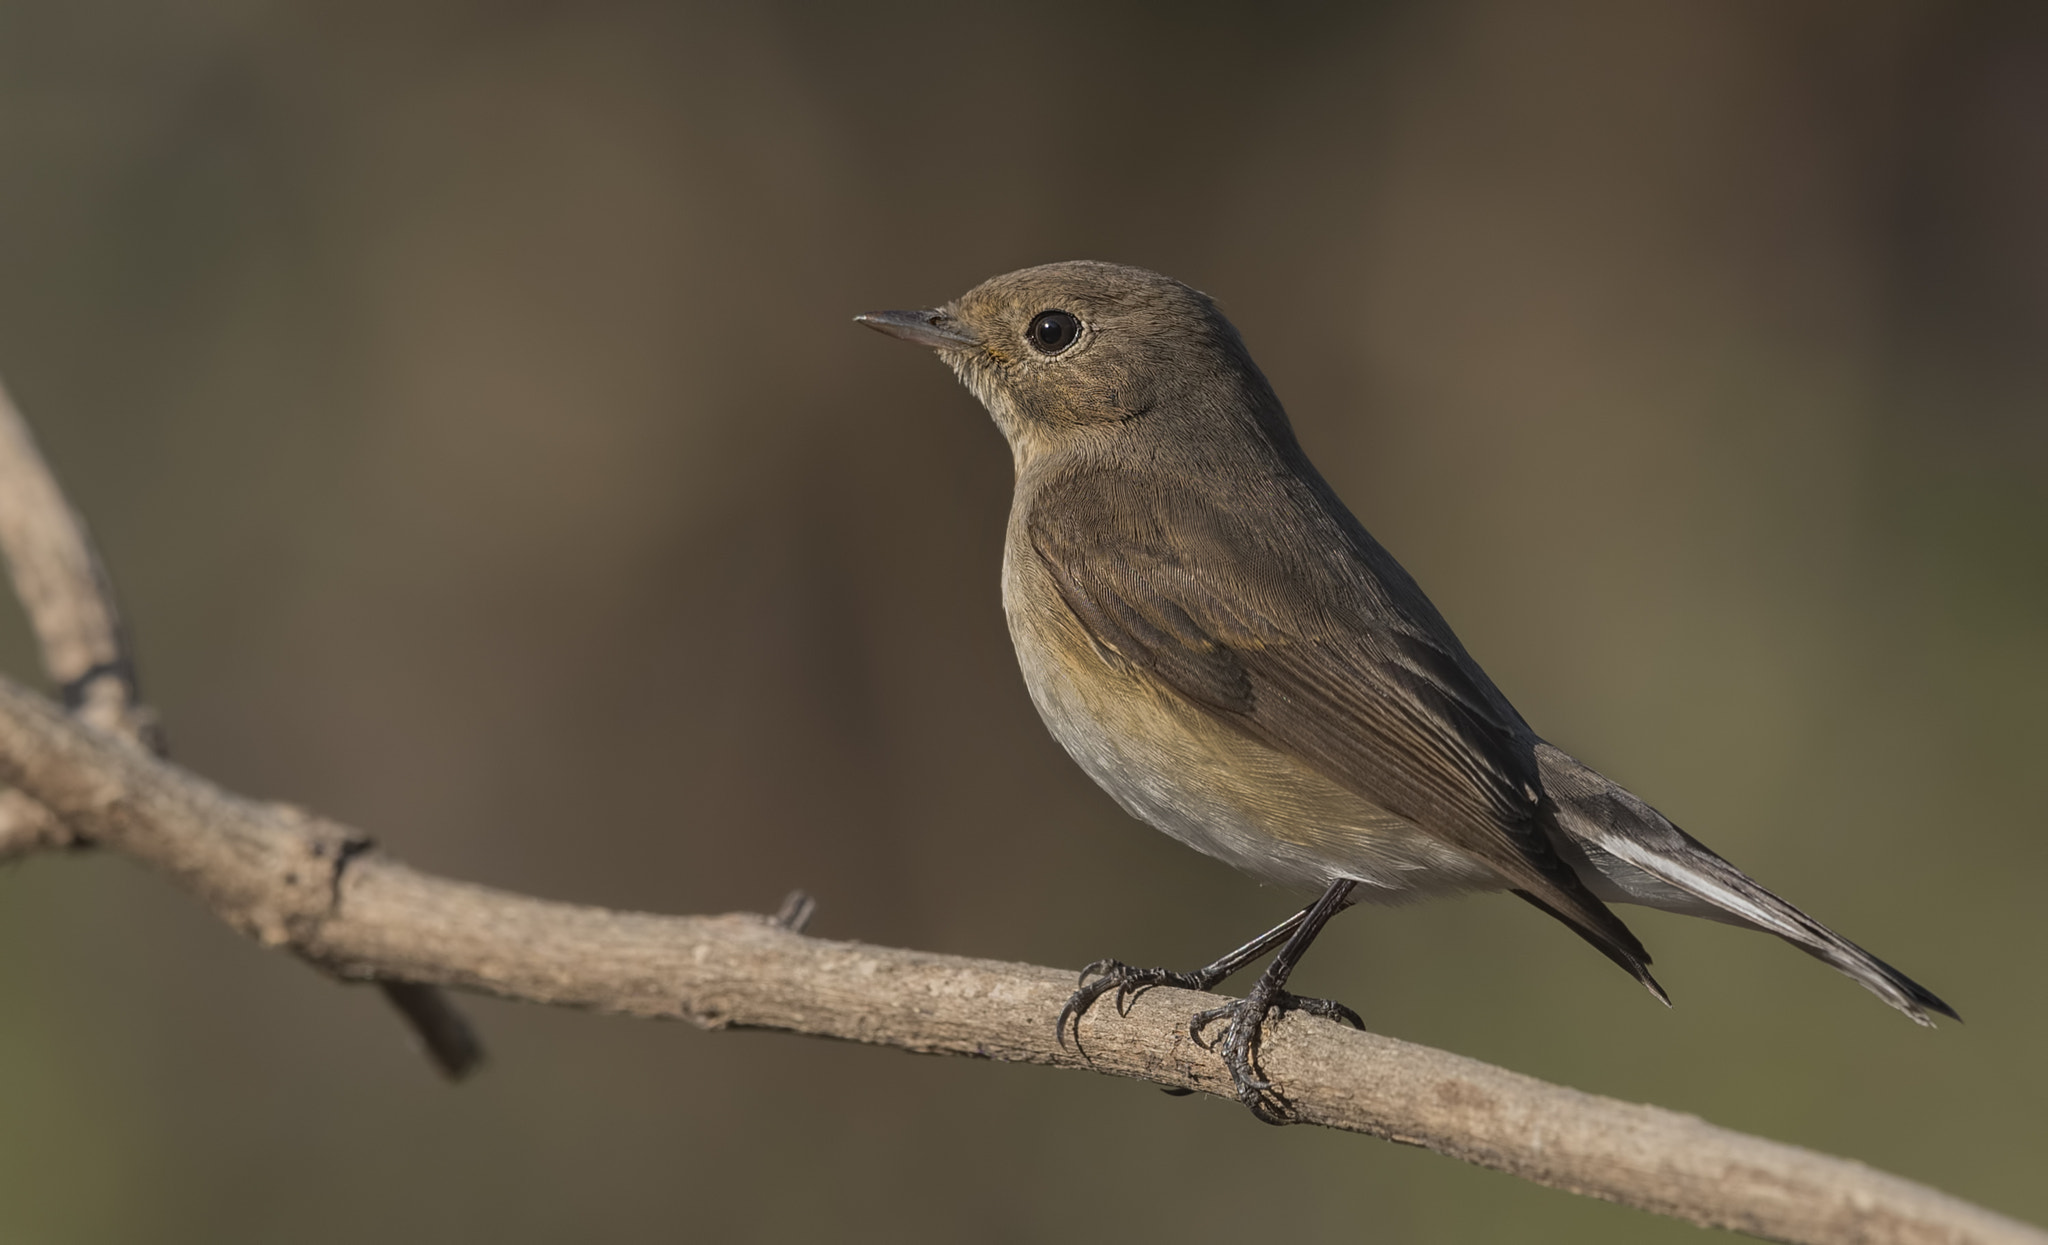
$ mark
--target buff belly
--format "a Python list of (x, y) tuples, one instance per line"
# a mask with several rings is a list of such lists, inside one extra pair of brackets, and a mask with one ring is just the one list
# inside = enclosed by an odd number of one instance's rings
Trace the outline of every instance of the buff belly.
[(1048, 728), (1079, 765), (1129, 813), (1194, 848), (1266, 882), (1304, 893), (1319, 892), (1340, 877), (1360, 882), (1356, 901), (1398, 902), (1454, 892), (1503, 889), (1505, 885), (1485, 863), (1438, 840), (1295, 760), (1252, 739), (1171, 692), (1093, 642), (1027, 547), (1026, 556), (1005, 558), (1005, 607), (1028, 692)]

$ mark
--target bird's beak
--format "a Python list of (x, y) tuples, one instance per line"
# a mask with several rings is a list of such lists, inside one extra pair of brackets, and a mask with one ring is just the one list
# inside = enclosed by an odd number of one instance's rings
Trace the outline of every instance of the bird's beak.
[(854, 317), (856, 321), (885, 334), (936, 349), (953, 349), (980, 344), (979, 339), (941, 309), (874, 311)]

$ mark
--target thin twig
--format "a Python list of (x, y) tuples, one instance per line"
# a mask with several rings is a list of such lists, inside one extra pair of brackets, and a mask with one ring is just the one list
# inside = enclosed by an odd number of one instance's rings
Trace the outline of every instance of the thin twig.
[[(1074, 982), (1060, 970), (805, 938), (770, 916), (665, 917), (550, 902), (424, 874), (374, 850), (362, 834), (288, 806), (253, 803), (78, 725), (33, 693), (0, 679), (0, 779), (21, 786), (100, 843), (144, 860), (176, 879), (231, 925), (345, 978), (406, 979), (545, 1004), (689, 1021), (704, 1028), (768, 1028), (945, 1054), (1083, 1068), (1231, 1098), (1235, 1089), (1220, 1060), (1188, 1039), (1187, 1015), (1214, 998), (1161, 988), (1137, 999), (1126, 1018), (1099, 1007), (1082, 1022), (1079, 1047), (1058, 1043), (1053, 1023)], [(2048, 1244), (2048, 1233), (1857, 1163), (1721, 1129), (1691, 1116), (1572, 1091), (1476, 1061), (1296, 1015), (1272, 1023), (1262, 1062), (1296, 1119), (1417, 1145), (1544, 1184), (1692, 1221), (1787, 1242)]]
[(4, 554), (17, 596), (37, 637), (44, 667), (68, 707), (93, 726), (134, 740), (161, 756), (165, 749), (153, 717), (143, 704), (112, 588), (82, 520), (69, 505), (4, 386), (0, 384), (0, 554)]
[[(67, 501), (24, 420), (0, 384), (0, 552), (37, 640), (45, 669), (70, 711), (89, 724), (160, 757), (166, 754), (165, 738), (154, 713), (142, 699), (135, 665), (111, 583), (83, 521)], [(436, 1067), (449, 1079), (460, 1079), (480, 1063), (481, 1043), (450, 999), (428, 986), (381, 982), (385, 994), (415, 1031)], [(87, 844), (88, 836), (20, 791), (0, 791), (0, 860), (34, 850)]]

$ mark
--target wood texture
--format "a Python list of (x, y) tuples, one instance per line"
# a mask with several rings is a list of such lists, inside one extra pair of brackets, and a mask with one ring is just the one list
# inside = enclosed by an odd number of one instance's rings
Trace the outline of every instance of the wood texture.
[[(1082, 1021), (1079, 1047), (1058, 1044), (1053, 1024), (1075, 981), (1070, 971), (807, 938), (762, 915), (662, 916), (556, 903), (424, 874), (378, 851), (360, 832), (289, 806), (251, 802), (79, 724), (34, 693), (0, 679), (0, 779), (17, 785), (98, 842), (146, 861), (181, 883), (232, 926), (346, 978), (439, 984), (534, 1003), (687, 1021), (705, 1028), (766, 1028), (951, 1055), (1081, 1068), (1234, 1099), (1234, 1086), (1218, 1058), (1188, 1040), (1186, 1017), (1213, 998), (1164, 988), (1139, 997), (1127, 1018), (1100, 1007)], [(1298, 1120), (1409, 1143), (1554, 1187), (1773, 1240), (1816, 1243), (2048, 1245), (2048, 1233), (1857, 1163), (1721, 1129), (1691, 1116), (1574, 1091), (1455, 1055), (1309, 1018), (1289, 1017), (1272, 1024), (1262, 1061)]]
[[(140, 707), (111, 590), (79, 516), (70, 508), (5, 387), (0, 383), (0, 559), (4, 559), (16, 595), (35, 634), (45, 671), (82, 715), (103, 728), (155, 743), (154, 723)], [(18, 791), (0, 791), (0, 860), (24, 852), (75, 844), (74, 832), (45, 809)]]

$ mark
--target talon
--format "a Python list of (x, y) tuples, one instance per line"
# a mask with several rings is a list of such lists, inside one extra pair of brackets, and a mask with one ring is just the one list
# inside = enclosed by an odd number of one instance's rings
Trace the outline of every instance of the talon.
[(1197, 1013), (1190, 1019), (1189, 1034), (1195, 1044), (1206, 1050), (1213, 1049), (1212, 1044), (1203, 1037), (1203, 1031), (1216, 1022), (1234, 1014), (1236, 1005), (1227, 1005)]
[(1086, 985), (1091, 977), (1097, 976), (1108, 977), (1127, 967), (1113, 958), (1104, 958), (1092, 962), (1083, 968), (1079, 975), (1079, 984)]
[(1178, 980), (1183, 976), (1163, 969), (1135, 969), (1117, 960), (1106, 958), (1091, 963), (1081, 971), (1078, 988), (1070, 995), (1055, 1025), (1060, 1044), (1064, 1047), (1067, 1029), (1071, 1020), (1076, 1050), (1080, 1049), (1080, 1023), (1082, 1018), (1103, 995), (1115, 991), (1115, 1007), (1120, 1015), (1129, 1015), (1129, 1002), (1139, 991), (1162, 982)]
[(1346, 1024), (1361, 1031), (1366, 1030), (1361, 1016), (1351, 1008), (1333, 1000), (1308, 998), (1296, 998), (1293, 1003), (1293, 1008), (1318, 1017)]
[(1094, 1003), (1111, 986), (1108, 977), (1092, 982), (1084, 983), (1068, 999), (1056, 1021), (1056, 1038), (1063, 1049), (1066, 1044), (1066, 1033), (1071, 1020), (1076, 1050), (1080, 1048), (1079, 1026), (1082, 1017)]
[[(1289, 995), (1276, 980), (1262, 978), (1245, 999), (1198, 1012), (1189, 1019), (1188, 1036), (1198, 1047), (1218, 1053), (1230, 1073), (1237, 1096), (1262, 1122), (1276, 1125), (1290, 1123), (1287, 1101), (1258, 1067), (1266, 1020), (1274, 1014), (1297, 1010), (1364, 1029), (1364, 1023), (1357, 1013), (1336, 1001)], [(1071, 1025), (1076, 1050), (1081, 1049), (1080, 1024), (1085, 1015), (1103, 996), (1112, 994), (1118, 1015), (1128, 1017), (1136, 998), (1158, 985), (1208, 991), (1220, 979), (1216, 964), (1192, 974), (1160, 969), (1138, 969), (1113, 959), (1102, 959), (1083, 968), (1078, 986), (1061, 1010), (1055, 1029), (1063, 1048)], [(1227, 1022), (1223, 1034), (1212, 1040), (1206, 1035), (1219, 1022)]]
[(1272, 1110), (1263, 1095), (1253, 1099), (1244, 1099), (1245, 1104), (1259, 1121), (1274, 1126), (1286, 1126), (1294, 1121)]
[[(1239, 1099), (1263, 1122), (1276, 1125), (1291, 1123), (1286, 1102), (1259, 1067), (1265, 1024), (1269, 1017), (1295, 1010), (1364, 1028), (1362, 1019), (1349, 1008), (1335, 1001), (1302, 997), (1260, 985), (1241, 1001), (1200, 1012), (1190, 1019), (1188, 1036), (1200, 1047), (1217, 1052), (1229, 1070)], [(1225, 1031), (1212, 1041), (1206, 1033), (1219, 1022), (1228, 1022)]]

